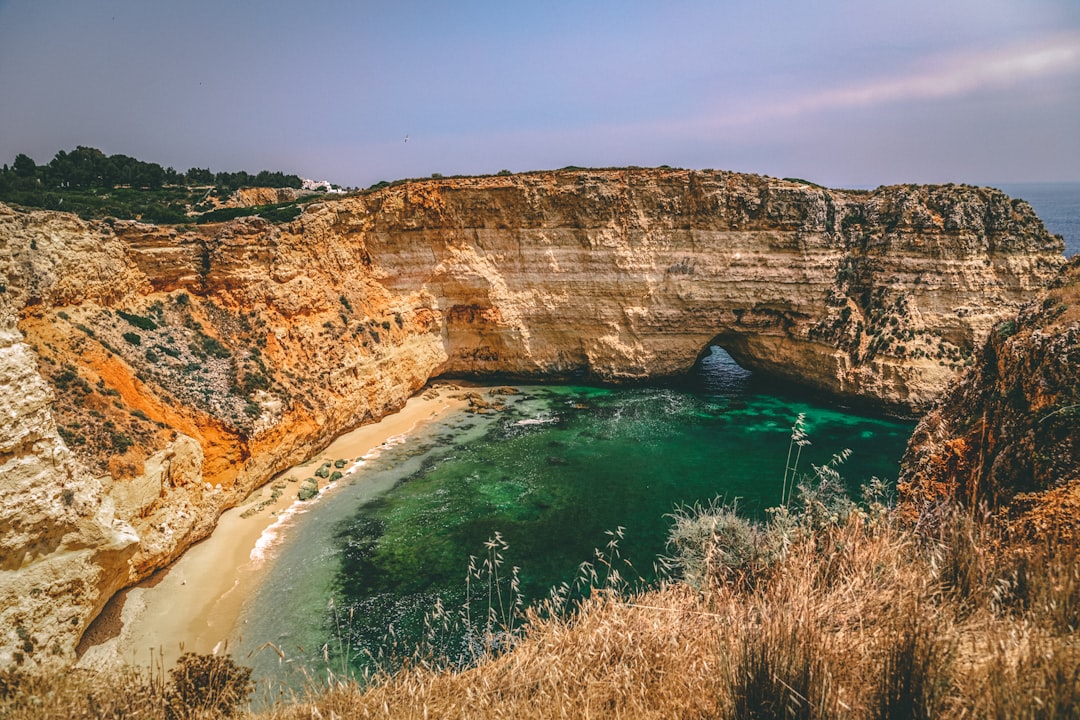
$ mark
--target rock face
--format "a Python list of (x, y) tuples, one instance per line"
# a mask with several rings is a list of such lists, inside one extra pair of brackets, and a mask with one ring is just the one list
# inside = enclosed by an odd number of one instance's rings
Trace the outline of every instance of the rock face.
[[(22, 600), (5, 608), (0, 663), (64, 658), (111, 592), (163, 566), (212, 529), (219, 513), (276, 473), (304, 459), (347, 429), (389, 413), (436, 375), (459, 374), (633, 382), (685, 373), (712, 342), (722, 345), (743, 365), (847, 399), (901, 412), (923, 411), (995, 326), (1051, 278), (1062, 262), (1062, 242), (1048, 235), (1027, 204), (986, 188), (900, 186), (865, 192), (832, 191), (799, 182), (728, 173), (669, 170), (565, 171), (504, 177), (427, 180), (309, 206), (297, 220), (279, 226), (254, 218), (188, 229), (123, 222), (85, 223), (70, 215), (0, 209), (1, 299), (10, 367), (0, 379), (5, 412), (0, 444), (38, 470), (0, 475), (1, 595)], [(75, 578), (84, 578), (85, 592), (68, 610), (57, 604)], [(95, 572), (67, 563), (77, 545)], [(49, 584), (33, 569), (58, 562)]]
[(1039, 537), (1053, 531), (1080, 538), (1080, 340), (1080, 257), (1073, 259), (1046, 293), (994, 328), (978, 355), (974, 366), (919, 423), (903, 460), (899, 490), (912, 512), (945, 499), (958, 499), (972, 508), (984, 504), (992, 509), (1007, 506), (1016, 527)]
[[(125, 565), (135, 552), (139, 538), (132, 527), (115, 516), (114, 505), (100, 479), (93, 477), (75, 460), (59, 436), (49, 408), (52, 392), (39, 373), (35, 356), (16, 329), (10, 296), (0, 293), (0, 416), (0, 567), (0, 668), (32, 659), (67, 657), (85, 629), (87, 619), (99, 612), (107, 598), (130, 581)], [(0, 266), (10, 272), (11, 255), (0, 250)]]
[(291, 188), (277, 188), (255, 187), (253, 188), (240, 188), (225, 202), (221, 203), (221, 207), (250, 207), (280, 203), (291, 202), (311, 193)]

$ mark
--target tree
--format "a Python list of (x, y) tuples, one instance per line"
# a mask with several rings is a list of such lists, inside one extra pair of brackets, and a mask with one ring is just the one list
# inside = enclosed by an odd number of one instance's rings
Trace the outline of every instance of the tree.
[(204, 169), (192, 167), (185, 174), (186, 182), (191, 185), (211, 185), (214, 181), (214, 176), (208, 168)]
[(16, 176), (27, 178), (35, 176), (37, 168), (35, 161), (27, 155), (21, 153), (16, 155), (13, 165)]

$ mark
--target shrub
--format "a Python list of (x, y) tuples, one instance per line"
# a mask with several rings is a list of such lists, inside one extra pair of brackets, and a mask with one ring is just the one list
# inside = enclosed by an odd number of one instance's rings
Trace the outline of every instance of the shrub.
[(157, 329), (158, 325), (150, 318), (126, 312), (122, 310), (117, 310), (118, 315), (130, 324), (143, 330), (150, 331)]
[(201, 348), (206, 354), (218, 358), (224, 359), (231, 357), (231, 352), (218, 340), (212, 337), (203, 335), (200, 339)]
[(139, 334), (132, 332), (126, 332), (122, 336), (126, 341), (132, 345), (137, 346), (141, 345), (141, 337)]
[(667, 546), (673, 555), (665, 560), (668, 567), (676, 570), (684, 581), (700, 590), (715, 580), (723, 579), (764, 559), (762, 534), (758, 528), (748, 520), (738, 515), (734, 506), (726, 506), (714, 501), (705, 506), (695, 505), (678, 508), (671, 516), (674, 522), (668, 536)]
[(121, 432), (111, 431), (111, 443), (114, 450), (117, 454), (124, 454), (135, 442), (127, 435)]
[(214, 713), (221, 716), (230, 716), (237, 712), (254, 688), (251, 678), (252, 668), (238, 665), (228, 656), (203, 655), (194, 653), (185, 653), (177, 660), (177, 664), (170, 672), (172, 686), (167, 693), (168, 702), (166, 715), (170, 720), (200, 717), (202, 713)]

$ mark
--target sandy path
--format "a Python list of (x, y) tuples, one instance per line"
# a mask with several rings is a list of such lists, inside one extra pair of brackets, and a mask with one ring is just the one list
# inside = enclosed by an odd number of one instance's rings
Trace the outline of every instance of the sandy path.
[[(298, 483), (288, 482), (279, 499), (253, 516), (244, 519), (241, 514), (253, 504), (270, 498), (270, 482), (238, 507), (224, 512), (211, 536), (189, 549), (172, 565), (112, 599), (81, 642), (79, 666), (92, 667), (123, 663), (146, 667), (163, 661), (168, 668), (183, 651), (209, 652), (235, 641), (236, 624), (246, 598), (257, 586), (264, 567), (263, 550), (277, 538), (296, 503)], [(356, 466), (356, 461), (377, 451), (382, 446), (408, 434), (424, 422), (467, 403), (445, 388), (411, 398), (399, 412), (340, 436), (314, 458), (281, 474), (275, 480), (308, 478), (324, 461), (346, 460), (342, 473)]]

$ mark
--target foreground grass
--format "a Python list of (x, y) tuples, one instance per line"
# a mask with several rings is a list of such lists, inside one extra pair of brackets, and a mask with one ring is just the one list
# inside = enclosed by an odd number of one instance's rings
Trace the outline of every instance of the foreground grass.
[[(785, 546), (733, 564), (724, 553), (727, 533), (713, 531), (693, 586), (676, 581), (637, 595), (597, 589), (574, 613), (546, 618), (534, 612), (512, 651), (486, 655), (468, 668), (454, 670), (421, 657), (393, 673), (378, 674), (363, 687), (349, 680), (333, 680), (304, 697), (251, 716), (271, 720), (322, 718), (717, 718), (1057, 718), (1080, 717), (1080, 556), (1075, 545), (1044, 537), (1037, 542), (1009, 542), (1004, 534), (962, 515), (948, 514), (921, 528), (902, 527), (885, 514), (854, 513), (842, 523), (787, 532)], [(0, 684), (0, 717), (217, 717), (224, 711), (165, 704), (168, 686), (134, 671), (106, 677), (72, 674)]]
[(621, 717), (630, 718), (930, 718), (953, 717), (1046, 718), (1080, 716), (1080, 650), (1075, 633), (1080, 597), (1080, 558), (1072, 545), (1009, 546), (979, 525), (955, 516), (929, 536), (897, 528), (892, 522), (855, 516), (847, 524), (800, 537), (776, 564), (732, 573), (720, 568), (703, 592), (678, 583), (629, 597), (597, 592), (573, 618), (533, 619), (528, 632), (514, 650), (461, 672), (437, 671), (422, 664), (379, 678), (366, 689), (340, 682), (319, 695), (265, 714), (269, 718), (350, 717), (423, 718)]

